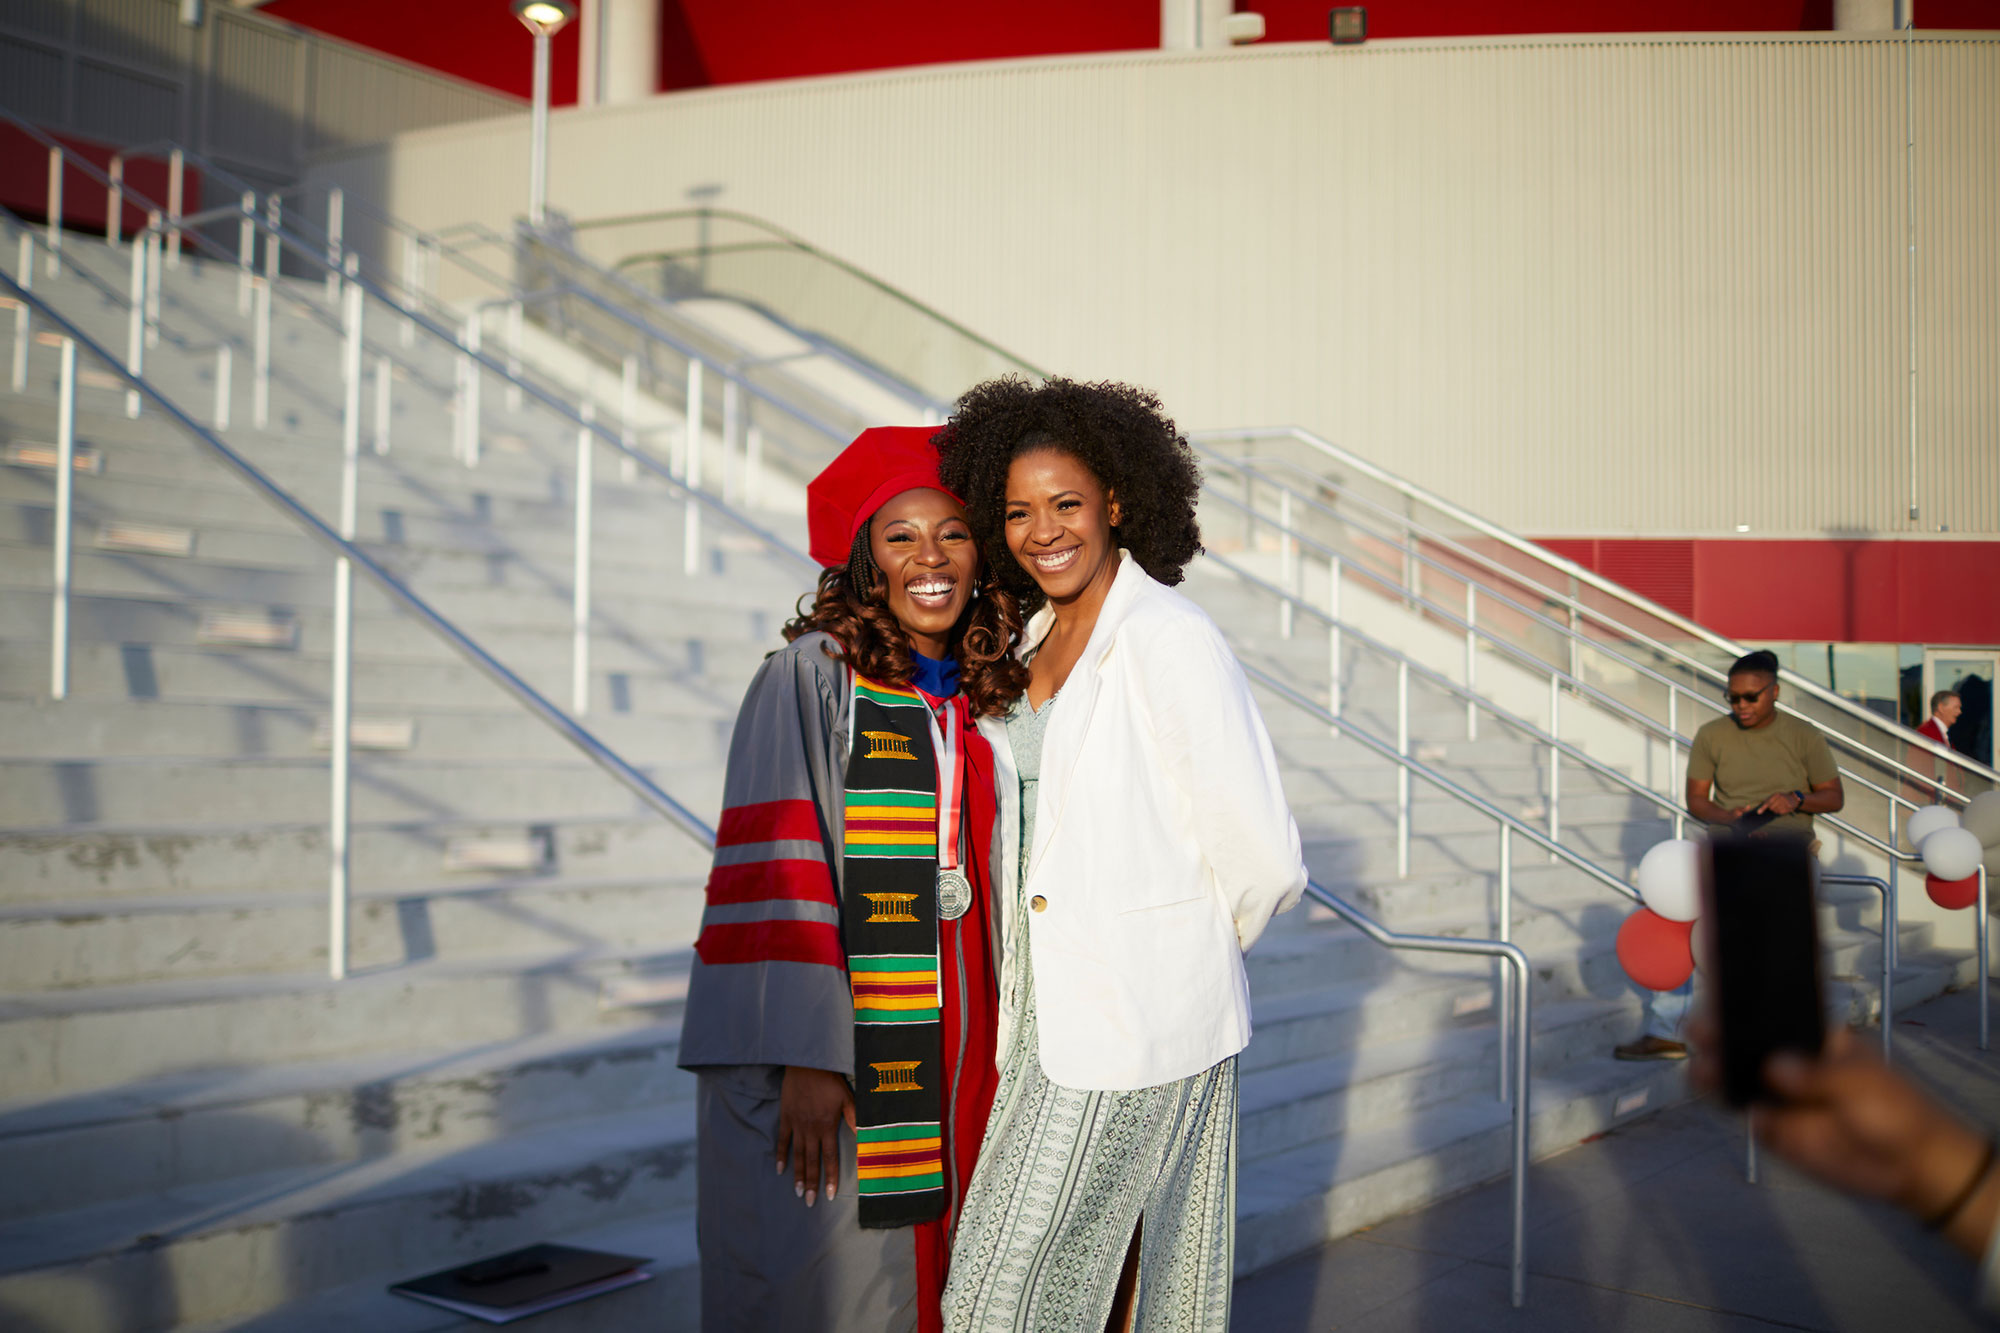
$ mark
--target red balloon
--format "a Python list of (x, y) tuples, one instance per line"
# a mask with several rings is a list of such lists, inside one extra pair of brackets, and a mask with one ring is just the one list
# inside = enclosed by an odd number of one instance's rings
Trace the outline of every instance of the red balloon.
[(1617, 957), (1631, 979), (1644, 988), (1659, 991), (1670, 991), (1685, 983), (1695, 970), (1690, 937), (1695, 923), (1671, 921), (1648, 909), (1639, 908), (1621, 925), (1616, 942)]
[(1935, 875), (1927, 875), (1925, 885), (1927, 894), (1935, 904), (1950, 911), (1971, 907), (1976, 903), (1978, 895), (1978, 873), (1959, 880), (1944, 880)]

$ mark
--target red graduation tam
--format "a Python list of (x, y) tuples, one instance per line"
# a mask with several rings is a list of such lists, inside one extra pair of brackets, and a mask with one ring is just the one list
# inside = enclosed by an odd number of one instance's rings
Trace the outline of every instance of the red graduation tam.
[(938, 456), (930, 441), (940, 428), (929, 426), (872, 427), (859, 434), (807, 487), (810, 556), (826, 567), (844, 565), (848, 561), (857, 532), (884, 503), (907, 490), (924, 488), (936, 490), (963, 504), (962, 500), (943, 486), (938, 477)]

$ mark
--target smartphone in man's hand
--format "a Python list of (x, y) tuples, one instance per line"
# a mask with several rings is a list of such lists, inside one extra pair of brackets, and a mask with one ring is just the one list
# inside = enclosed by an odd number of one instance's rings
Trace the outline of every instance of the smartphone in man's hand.
[(1788, 837), (1751, 838), (1726, 833), (1711, 839), (1704, 861), (1704, 906), (1695, 929), (1707, 932), (1710, 1000), (1721, 1030), (1724, 1096), (1737, 1107), (1772, 1098), (1760, 1072), (1768, 1056), (1782, 1050), (1818, 1055), (1825, 1040), (1825, 1009), (1815, 900), (1816, 876), (1807, 841)]

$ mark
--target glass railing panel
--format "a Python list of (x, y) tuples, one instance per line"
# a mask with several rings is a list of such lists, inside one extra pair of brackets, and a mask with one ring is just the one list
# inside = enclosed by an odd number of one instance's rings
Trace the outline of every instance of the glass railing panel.
[(724, 210), (688, 210), (577, 223), (574, 234), (579, 252), (669, 303), (702, 298), (724, 299), (763, 311), (810, 341), (848, 352), (937, 406), (948, 405), (973, 384), (1005, 374), (1037, 375), (1035, 368), (903, 292), (761, 220)]

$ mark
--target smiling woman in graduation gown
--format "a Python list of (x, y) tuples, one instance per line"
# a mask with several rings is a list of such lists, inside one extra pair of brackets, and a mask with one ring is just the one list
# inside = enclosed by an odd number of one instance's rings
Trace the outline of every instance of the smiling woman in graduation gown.
[(929, 428), (878, 428), (862, 434), (808, 489), (812, 552), (825, 566), (812, 609), (786, 626), (787, 645), (767, 658), (746, 695), (732, 740), (718, 840), (684, 1021), (680, 1063), (698, 1074), (698, 1226), (706, 1333), (730, 1330), (937, 1330), (952, 1233), (995, 1088), (997, 922), (989, 886), (994, 807), (991, 751), (974, 723), (1004, 710), (1026, 679), (1010, 655), (1020, 623), (1010, 596), (978, 587), (978, 557), (959, 503), (937, 481)]

